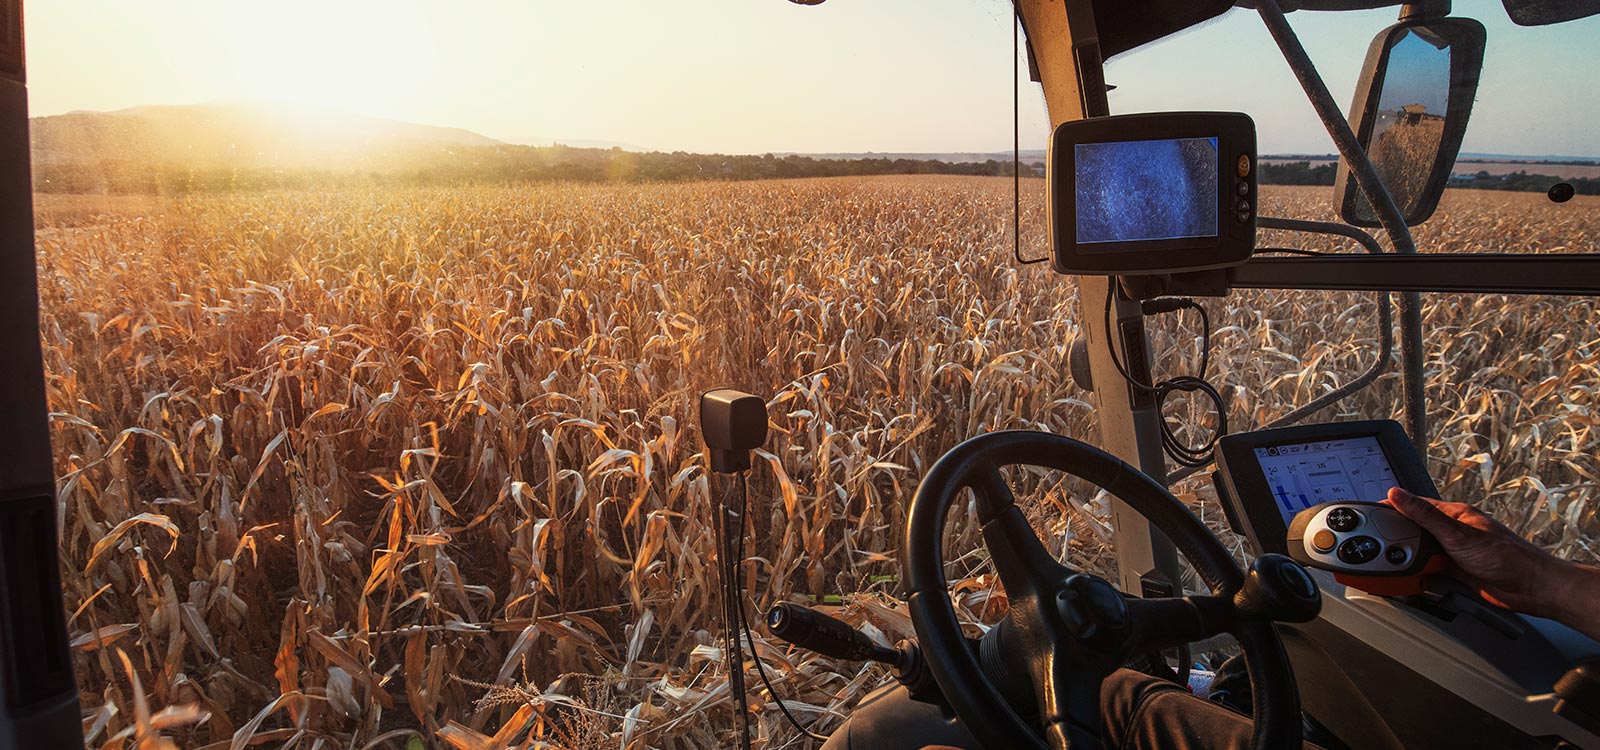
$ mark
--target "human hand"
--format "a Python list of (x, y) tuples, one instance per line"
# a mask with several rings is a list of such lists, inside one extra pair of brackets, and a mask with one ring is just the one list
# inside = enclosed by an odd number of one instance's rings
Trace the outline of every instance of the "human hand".
[(1455, 578), (1476, 589), (1488, 601), (1505, 608), (1537, 616), (1563, 619), (1569, 564), (1544, 551), (1514, 533), (1488, 515), (1464, 503), (1447, 502), (1421, 497), (1400, 488), (1392, 488), (1384, 501), (1433, 535), (1449, 557)]

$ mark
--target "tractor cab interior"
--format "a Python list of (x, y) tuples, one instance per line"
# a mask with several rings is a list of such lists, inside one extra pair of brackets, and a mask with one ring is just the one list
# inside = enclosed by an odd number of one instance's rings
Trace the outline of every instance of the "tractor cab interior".
[[(1380, 502), (1392, 486), (1437, 498), (1428, 462), (1421, 294), (1600, 296), (1600, 255), (1554, 252), (1435, 252), (1411, 233), (1432, 217), (1452, 176), (1484, 71), (1485, 26), (1437, 0), (1255, 0), (1236, 3), (1257, 13), (1338, 149), (1338, 223), (1261, 216), (1256, 122), (1237, 112), (1110, 113), (1104, 62), (1233, 10), (1233, 1), (1016, 0), (1016, 15), (1053, 124), (1047, 178), (1052, 267), (1076, 283), (1082, 332), (1068, 372), (1094, 395), (1098, 442), (1027, 430), (973, 434), (920, 476), (899, 555), (915, 640), (894, 645), (797, 602), (780, 603), (762, 617), (771, 635), (834, 659), (881, 662), (896, 679), (864, 699), (823, 748), (1089, 748), (1116, 745), (1102, 733), (1102, 683), (1130, 663), (1188, 687), (1192, 649), (1242, 654), (1253, 708), (1252, 747), (1265, 750), (1312, 741), (1330, 748), (1483, 747), (1600, 747), (1600, 644), (1564, 624), (1507, 611), (1451, 578), (1437, 540)], [(57, 518), (40, 355), (28, 159), (26, 91), (14, 48), (0, 48), (0, 217), (0, 329), (0, 573), (0, 748), (82, 747), (82, 723), (61, 607), (56, 551)], [(1226, 299), (1241, 290), (1373, 292), (1382, 353), (1369, 372), (1315, 396), (1266, 425), (1229, 425), (1222, 393), (1201, 374), (1159, 380), (1145, 324), (1150, 317)], [(1049, 553), (1013, 495), (1012, 480), (1027, 471), (1052, 471), (1097, 486), (1112, 498), (1117, 575), (1097, 577)], [(1350, 111), (1342, 111), (1293, 28), (1299, 14), (1394, 8), (1398, 18), (1369, 47)], [(1010, 605), (1003, 621), (988, 629), (960, 620), (949, 595), (945, 523), (952, 509), (970, 504), (982, 525), (982, 541)], [(702, 396), (699, 425), (714, 473), (744, 472), (768, 433), (765, 398), (719, 389)], [(1501, 13), (1526, 26), (1559, 24), (1600, 14), (1596, 0), (1507, 0), (1470, 5), (1475, 14)], [(1400, 381), (1393, 420), (1335, 421), (1328, 409), (1383, 377)], [(1260, 232), (1267, 229), (1334, 236), (1359, 245), (1357, 254), (1260, 247)], [(1206, 440), (1175, 427), (1167, 406), (1176, 400), (1217, 406)], [(1174, 490), (1185, 479), (1213, 490), (1226, 517), (1207, 525)], [(736, 582), (742, 518), (719, 518), (721, 574)], [(738, 595), (724, 603), (730, 654), (740, 652)], [(0, 34), (20, 27), (20, 9), (9, 2)], [(1244, 555), (1218, 537), (1224, 529), (1249, 542)], [(744, 692), (742, 667), (730, 679), (733, 693)]]
[[(1087, 334), (1076, 350), (1075, 377), (1097, 393), (1104, 450), (1046, 433), (1004, 432), (977, 436), (943, 456), (924, 476), (911, 510), (904, 550), (908, 597), (919, 643), (876, 658), (898, 668), (901, 680), (867, 699), (826, 748), (1120, 746), (1103, 731), (1101, 681), (1139, 655), (1226, 636), (1248, 665), (1255, 748), (1297, 747), (1303, 739), (1334, 748), (1600, 747), (1600, 703), (1591, 698), (1600, 643), (1563, 624), (1502, 609), (1447, 575), (1447, 557), (1429, 534), (1381, 501), (1394, 486), (1427, 498), (1440, 496), (1412, 436), (1427, 436), (1420, 370), (1417, 294), (1430, 292), (1600, 294), (1600, 265), (1586, 255), (1428, 255), (1409, 232), (1432, 217), (1456, 159), (1482, 74), (1486, 33), (1478, 21), (1450, 15), (1449, 3), (1400, 5), (1397, 23), (1372, 41), (1347, 123), (1276, 2), (1254, 4), (1342, 153), (1336, 188), (1343, 225), (1257, 217), (1256, 131), (1244, 115), (1208, 112), (1107, 115), (1101, 59), (1203, 21), (1230, 4), (1018, 3), (1056, 128), (1050, 147), (1048, 184), (1053, 269), (1077, 277)], [(1404, 420), (1316, 422), (1314, 414), (1371, 381), (1358, 378), (1258, 430), (1229, 432), (1224, 421), (1204, 445), (1187, 446), (1168, 429), (1162, 401), (1171, 393), (1204, 394), (1223, 413), (1222, 397), (1197, 376), (1154, 382), (1143, 330), (1144, 317), (1245, 288), (1399, 291)], [(1001, 466), (1042, 467), (1086, 480), (1117, 498), (1120, 581), (1110, 582), (1054, 561), (1017, 510)], [(950, 606), (940, 534), (947, 512), (969, 488), (983, 523), (983, 539), (1011, 603), (1006, 618), (978, 638), (967, 637)], [(1252, 560), (1245, 571), (1169, 490), (1172, 482), (1206, 471), (1232, 531), (1248, 539)], [(1258, 247), (1256, 227), (1355, 237), (1368, 253), (1335, 256)], [(1600, 9), (1506, 4), (1513, 19), (1572, 19)], [(810, 636), (817, 629), (793, 625), (773, 631), (797, 644), (840, 653)], [(1207, 591), (1178, 597), (1178, 556)], [(1330, 11), (1391, 4), (1332, 0), (1295, 6)], [(1389, 248), (1356, 227), (1381, 229)], [(776, 618), (786, 625), (804, 618), (786, 611)], [(1380, 326), (1392, 323), (1384, 300)]]

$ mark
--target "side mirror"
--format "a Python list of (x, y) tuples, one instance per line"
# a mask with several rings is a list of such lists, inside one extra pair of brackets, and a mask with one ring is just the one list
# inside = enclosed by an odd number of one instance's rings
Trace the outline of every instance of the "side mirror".
[[(1435, 20), (1402, 22), (1377, 35), (1369, 50), (1351, 113), (1351, 125), (1408, 225), (1418, 225), (1433, 215), (1450, 175), (1469, 119), (1481, 73), (1486, 35), (1482, 24), (1468, 18), (1447, 18)], [(1353, 226), (1380, 227), (1375, 211), (1355, 183), (1348, 165), (1341, 160), (1336, 186), (1342, 218)]]

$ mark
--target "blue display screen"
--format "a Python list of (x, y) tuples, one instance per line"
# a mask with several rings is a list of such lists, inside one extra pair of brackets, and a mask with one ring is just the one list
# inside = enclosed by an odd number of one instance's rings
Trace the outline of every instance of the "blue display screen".
[(1076, 243), (1080, 244), (1218, 237), (1219, 175), (1218, 141), (1217, 137), (1076, 144), (1075, 150)]
[(1386, 497), (1390, 488), (1399, 486), (1393, 469), (1376, 436), (1360, 437), (1255, 448), (1255, 454), (1279, 507), (1280, 514), (1287, 525), (1301, 511), (1322, 503), (1340, 501), (1378, 502)]

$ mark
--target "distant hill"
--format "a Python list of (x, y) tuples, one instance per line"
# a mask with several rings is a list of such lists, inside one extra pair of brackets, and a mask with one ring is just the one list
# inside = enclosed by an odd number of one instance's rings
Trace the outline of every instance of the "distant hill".
[[(944, 174), (997, 176), (1010, 173), (1010, 158), (960, 162), (886, 157), (829, 159), (795, 155), (739, 155), (639, 152), (600, 142), (577, 139), (554, 145), (524, 145), (500, 141), (466, 130), (420, 125), (331, 111), (225, 104), (148, 106), (110, 112), (77, 112), (31, 120), (34, 190), (44, 193), (95, 194), (172, 194), (265, 189), (300, 189), (343, 184), (400, 185), (483, 183), (556, 180), (629, 182), (636, 181), (731, 180), (891, 174)], [(1042, 168), (1029, 164), (1026, 174), (1042, 176)]]
[(1600, 164), (1600, 157), (1594, 156), (1548, 155), (1525, 155), (1499, 154), (1472, 152), (1461, 152), (1458, 156), (1458, 160), (1502, 162), (1541, 163), (1561, 163)]
[[(777, 153), (778, 156), (799, 156), (827, 160), (845, 160), (849, 161), (871, 159), (938, 161), (949, 163), (978, 163), (990, 161), (1009, 162), (1013, 159), (1013, 154), (1010, 150), (1001, 152), (897, 152)], [(1045, 149), (1025, 149), (1020, 152), (1020, 160), (1026, 163), (1041, 162), (1046, 159), (1047, 153)]]
[[(501, 141), (463, 129), (429, 126), (332, 111), (230, 104), (147, 106), (111, 112), (77, 112), (31, 119), (34, 189), (40, 193), (165, 194), (271, 189), (298, 189), (345, 184), (418, 185), (564, 180), (613, 182), (772, 179), (896, 174), (1010, 176), (1012, 155), (1008, 152), (769, 154), (729, 155), (629, 150), (625, 144), (579, 140), (553, 145), (524, 145)], [(1337, 163), (1328, 155), (1261, 156), (1263, 182), (1286, 184), (1332, 184)], [(1473, 172), (1505, 168), (1529, 172), (1530, 179), (1494, 182), (1493, 189), (1535, 189), (1541, 181), (1530, 180), (1535, 172), (1597, 170), (1600, 165), (1564, 164), (1559, 169), (1534, 162), (1469, 165)], [(1024, 176), (1043, 177), (1045, 152), (1034, 148), (1021, 153)]]
[(83, 165), (120, 162), (189, 169), (240, 168), (315, 169), (366, 169), (409, 166), (433, 161), (460, 148), (501, 146), (501, 142), (466, 130), (413, 124), (333, 111), (227, 104), (145, 106), (110, 112), (80, 112), (33, 118), (30, 122), (34, 165), (38, 166)]

